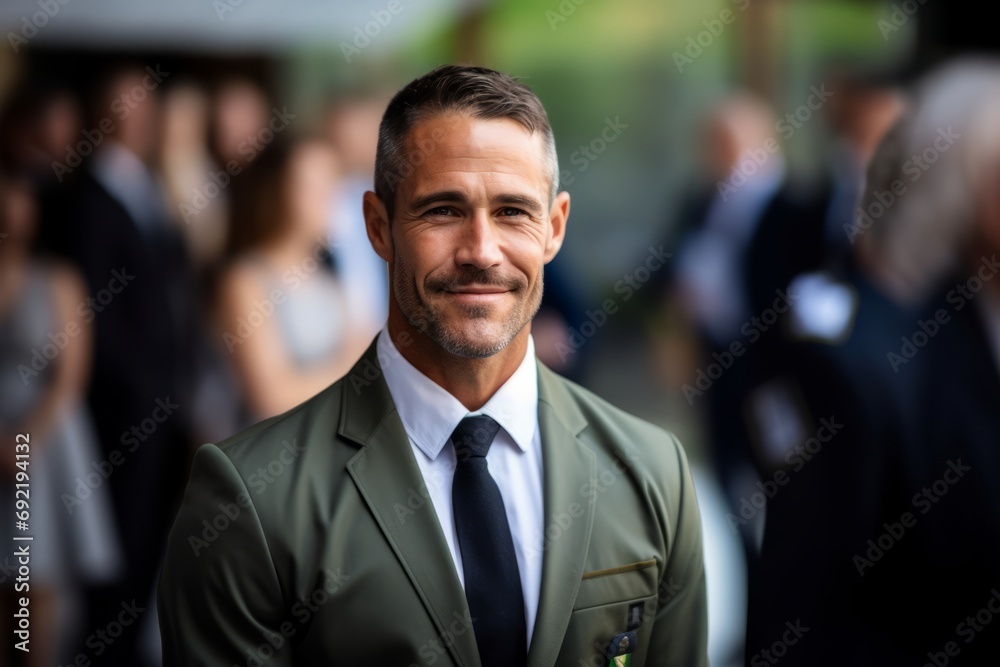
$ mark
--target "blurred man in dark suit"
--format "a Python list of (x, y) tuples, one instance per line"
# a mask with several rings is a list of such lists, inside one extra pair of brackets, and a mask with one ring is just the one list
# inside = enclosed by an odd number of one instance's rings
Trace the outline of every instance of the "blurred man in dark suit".
[[(752, 574), (747, 657), (769, 646), (790, 616), (800, 617), (811, 629), (809, 641), (797, 648), (792, 664), (840, 664), (844, 647), (851, 649), (851, 664), (880, 665), (926, 660), (954, 639), (964, 603), (973, 616), (989, 596), (996, 549), (996, 512), (983, 521), (979, 512), (997, 505), (990, 498), (990, 446), (995, 439), (982, 398), (984, 385), (972, 376), (996, 379), (996, 367), (986, 365), (985, 329), (968, 324), (973, 307), (962, 308), (956, 296), (927, 299), (970, 251), (967, 239), (985, 210), (983, 192), (975, 187), (997, 160), (977, 150), (990, 135), (977, 127), (997, 108), (988, 101), (1000, 82), (995, 66), (964, 63), (944, 70), (920, 84), (912, 110), (884, 139), (870, 166), (864, 196), (842, 231), (855, 252), (837, 274), (817, 273), (800, 276), (791, 283), (798, 296), (772, 380), (752, 391), (748, 406), (761, 448), (760, 464), (768, 491), (766, 527), (761, 562)], [(838, 424), (837, 432), (824, 440), (814, 428), (824, 420)], [(966, 466), (975, 458), (983, 469), (978, 484)], [(966, 370), (955, 364), (956, 356), (969, 362)]]
[[(182, 488), (190, 446), (185, 413), (190, 411), (184, 400), (190, 396), (197, 310), (193, 306), (193, 283), (182, 240), (169, 224), (156, 175), (146, 166), (158, 138), (157, 87), (167, 73), (151, 68), (122, 69), (106, 80), (97, 98), (88, 139), (95, 147), (93, 155), (77, 175), (70, 218), (63, 221), (68, 251), (87, 279), (89, 299), (79, 308), (94, 325), (95, 358), (88, 399), (103, 450), (106, 483), (110, 485), (127, 564), (118, 585), (94, 592), (85, 634), (104, 627), (120, 613), (121, 604), (136, 600), (139, 607), (150, 608), (163, 543)], [(134, 626), (108, 647), (105, 657), (133, 665), (144, 664), (135, 645), (141, 633)], [(85, 487), (70, 502), (86, 502)]]
[[(751, 327), (751, 320), (781, 296), (776, 292), (786, 286), (775, 277), (774, 271), (786, 264), (774, 261), (773, 255), (801, 257), (786, 251), (792, 246), (803, 253), (808, 245), (792, 236), (762, 250), (759, 239), (794, 223), (803, 228), (815, 227), (810, 202), (789, 187), (784, 156), (778, 141), (780, 123), (764, 100), (742, 91), (720, 101), (709, 114), (705, 129), (707, 171), (713, 185), (685, 208), (685, 217), (696, 222), (682, 243), (676, 277), (677, 297), (700, 335), (703, 349), (698, 371), (706, 374), (706, 366), (731, 353), (732, 345), (740, 345), (739, 367), (712, 378), (710, 387), (705, 389), (700, 378), (690, 378), (683, 392), (690, 403), (705, 402), (706, 427), (720, 480), (733, 510), (737, 509), (741, 497), (756, 490), (751, 447), (741, 413), (752, 378), (761, 374), (774, 333), (767, 327)], [(760, 520), (741, 532), (748, 560), (753, 561), (759, 548)]]
[[(930, 219), (950, 213), (953, 229), (949, 237), (928, 237), (925, 242), (951, 251), (951, 272), (921, 318), (892, 349), (891, 361), (901, 370), (920, 361), (926, 374), (919, 399), (919, 448), (910, 459), (907, 491), (918, 519), (916, 537), (920, 547), (919, 576), (929, 584), (915, 603), (921, 612), (920, 658), (949, 659), (949, 665), (979, 665), (995, 663), (1000, 651), (1000, 194), (1000, 60), (963, 62), (932, 73), (926, 85), (931, 90), (946, 89), (950, 99), (938, 105), (950, 110), (969, 98), (960, 92), (974, 91), (965, 126), (948, 127), (960, 143), (953, 150), (963, 159), (940, 165), (954, 173), (940, 204), (928, 206), (923, 216)], [(927, 113), (929, 122), (940, 128), (943, 115)], [(927, 248), (925, 256), (938, 255)]]
[[(851, 267), (838, 274), (815, 273), (797, 277), (790, 288), (797, 297), (787, 323), (777, 333), (779, 340), (769, 366), (769, 375), (750, 390), (744, 407), (762, 480), (759, 494), (766, 496), (766, 523), (760, 560), (750, 572), (747, 657), (759, 654), (780, 636), (788, 618), (800, 618), (810, 629), (810, 636), (788, 657), (794, 665), (832, 664), (833, 649), (847, 645), (864, 655), (852, 654), (852, 664), (890, 664), (897, 655), (884, 637), (896, 617), (880, 614), (896, 604), (887, 575), (901, 576), (899, 568), (886, 564), (861, 578), (851, 556), (863, 552), (867, 538), (877, 538), (885, 520), (898, 521), (903, 508), (899, 474), (906, 447), (913, 444), (906, 427), (913, 423), (915, 382), (894, 374), (885, 360), (885, 352), (915, 320), (916, 307), (904, 299), (883, 272), (888, 252), (882, 233), (893, 220), (882, 219), (879, 228), (858, 238)], [(905, 125), (884, 142), (869, 171), (869, 188), (888, 187), (903, 163)], [(743, 531), (744, 513), (730, 519)]]

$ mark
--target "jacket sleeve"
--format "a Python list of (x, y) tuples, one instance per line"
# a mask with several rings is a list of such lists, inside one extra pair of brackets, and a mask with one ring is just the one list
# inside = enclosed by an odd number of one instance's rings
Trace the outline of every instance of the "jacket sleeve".
[(266, 664), (270, 667), (284, 667), (292, 664), (292, 648), (282, 629), (288, 629), (287, 610), (262, 526), (245, 483), (225, 453), (215, 445), (204, 445), (196, 452), (187, 489), (170, 535), (158, 588), (157, 605), (162, 641), (164, 667), (203, 667), (238, 664)]
[(656, 614), (648, 656), (648, 665), (679, 667), (708, 667), (707, 646), (708, 635), (707, 600), (700, 517), (694, 487), (686, 457), (680, 443), (671, 436), (672, 447), (676, 453), (678, 474), (670, 480), (679, 487), (674, 497), (678, 498), (675, 522), (670, 526), (672, 539), (668, 561), (658, 591), (658, 609)]

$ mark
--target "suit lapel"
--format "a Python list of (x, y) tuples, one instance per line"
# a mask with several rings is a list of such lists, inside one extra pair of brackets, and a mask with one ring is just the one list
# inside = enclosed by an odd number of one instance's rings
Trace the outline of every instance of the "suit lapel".
[[(434, 509), (426, 493), (421, 493), (423, 478), (379, 367), (375, 341), (345, 379), (342, 416), (339, 434), (364, 446), (348, 463), (348, 470), (384, 535), (399, 559), (439, 632), (453, 641), (444, 642), (457, 665), (480, 667), (473, 631), (445, 635), (447, 626), (455, 621), (455, 612), (468, 619), (467, 602)], [(415, 498), (423, 502), (414, 510)]]
[[(582, 490), (596, 482), (596, 457), (593, 451), (576, 438), (588, 422), (565, 387), (564, 381), (538, 361), (539, 396), (538, 415), (543, 455), (544, 541), (542, 581), (538, 611), (528, 657), (528, 667), (549, 667), (556, 662), (576, 599), (584, 568), (593, 524), (596, 493), (584, 494)], [(569, 513), (573, 504), (583, 507), (583, 513), (565, 528), (552, 521), (552, 517)]]

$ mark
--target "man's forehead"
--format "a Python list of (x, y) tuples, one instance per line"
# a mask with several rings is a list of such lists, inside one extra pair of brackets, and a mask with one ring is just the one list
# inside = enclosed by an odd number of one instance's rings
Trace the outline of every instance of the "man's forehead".
[(442, 175), (448, 172), (488, 172), (521, 177), (529, 181), (544, 180), (546, 170), (544, 145), (541, 133), (530, 131), (512, 119), (477, 119), (461, 113), (435, 116), (415, 123), (407, 137), (407, 161), (414, 165), (413, 174), (415, 180)]

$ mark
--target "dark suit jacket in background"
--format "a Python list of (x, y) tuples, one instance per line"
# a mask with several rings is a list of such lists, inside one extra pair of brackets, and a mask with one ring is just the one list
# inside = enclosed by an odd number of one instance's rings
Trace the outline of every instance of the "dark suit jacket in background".
[(919, 374), (909, 367), (895, 374), (885, 355), (899, 343), (899, 334), (911, 333), (919, 313), (903, 310), (878, 291), (860, 272), (852, 268), (839, 277), (858, 299), (840, 340), (826, 340), (798, 337), (787, 328), (776, 329), (777, 346), (764, 381), (795, 398), (797, 417), (806, 436), (813, 436), (824, 419), (837, 425), (837, 432), (813, 455), (788, 457), (778, 464), (757, 457), (761, 480), (772, 484), (779, 469), (786, 481), (768, 501), (761, 557), (750, 571), (747, 652), (748, 660), (783, 635), (786, 621), (798, 619), (811, 630), (782, 660), (782, 664), (809, 665), (843, 664), (845, 647), (850, 647), (850, 665), (881, 666), (917, 661), (924, 652), (914, 651), (910, 599), (924, 592), (912, 583), (911, 557), (906, 553), (915, 538), (905, 539), (871, 567), (858, 568), (855, 556), (865, 557), (868, 539), (878, 539), (887, 523), (899, 523), (902, 512), (913, 509), (904, 490), (906, 462), (915, 455), (913, 436), (917, 414), (915, 405)]
[(915, 499), (911, 509), (918, 518), (911, 550), (919, 555), (912, 563), (914, 633), (924, 651), (941, 652), (947, 642), (954, 642), (961, 651), (948, 665), (995, 665), (1000, 652), (1000, 513), (1000, 371), (980, 305), (989, 296), (981, 292), (968, 301), (950, 288), (967, 281), (971, 271), (952, 280), (938, 298), (931, 300), (923, 321), (933, 320), (935, 309), (944, 309), (950, 317), (908, 363), (923, 362), (918, 370), (926, 374), (920, 386), (918, 429), (920, 440), (907, 460), (908, 497)]
[[(102, 461), (124, 461), (107, 479), (126, 563), (116, 583), (89, 591), (82, 631), (88, 634), (118, 615), (122, 601), (137, 600), (140, 606), (151, 605), (166, 536), (177, 509), (190, 456), (189, 416), (194, 412), (192, 380), (199, 317), (194, 301), (191, 274), (181, 237), (166, 219), (150, 235), (142, 232), (127, 210), (83, 167), (64, 194), (70, 203), (57, 209), (67, 217), (50, 216), (45, 219), (47, 246), (76, 265), (86, 279), (88, 302), (80, 303), (74, 315), (92, 324), (94, 337), (93, 363), (87, 397), (102, 452)], [(128, 632), (108, 647), (102, 658), (109, 664), (144, 665), (139, 632)], [(81, 636), (79, 650), (86, 650)]]

